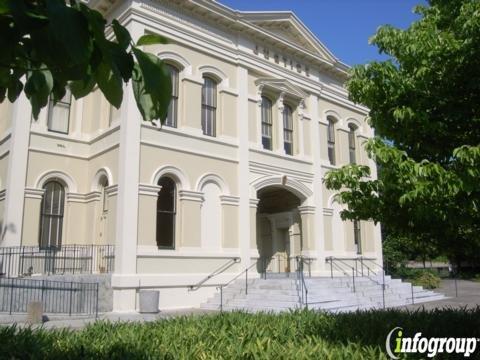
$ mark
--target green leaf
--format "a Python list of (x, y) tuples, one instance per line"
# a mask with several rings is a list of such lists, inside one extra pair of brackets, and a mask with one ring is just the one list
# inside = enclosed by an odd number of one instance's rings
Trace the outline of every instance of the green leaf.
[(27, 79), (25, 86), (25, 93), (30, 100), (32, 107), (32, 112), (34, 119), (37, 119), (41, 108), (47, 105), (50, 93), (53, 87), (53, 78), (51, 72), (48, 70), (33, 70), (28, 74)]
[(2, 86), (0, 86), (0, 102), (1, 104), (4, 100), (6, 95), (7, 88)]
[(131, 78), (134, 62), (133, 57), (131, 53), (127, 53), (119, 44), (112, 42), (108, 42), (103, 50), (106, 51), (107, 57), (112, 67), (116, 67), (121, 75), (124, 81), (127, 82)]
[(18, 97), (23, 89), (23, 83), (17, 78), (11, 77), (9, 82), (8, 89), (8, 98), (11, 103), (13, 103)]
[(9, 2), (9, 0), (0, 0), (0, 15), (8, 14), (10, 12), (10, 8), (8, 4)]
[(46, 6), (47, 14), (50, 20), (49, 25), (50, 32), (59, 45), (64, 48), (69, 57), (67, 60), (74, 64), (83, 63), (89, 59), (92, 51), (92, 47), (90, 35), (88, 29), (88, 22), (81, 12), (71, 7), (66, 6), (63, 1), (53, 0), (46, 0)]
[(120, 24), (115, 18), (112, 22), (112, 27), (118, 43), (125, 51), (127, 49), (131, 41), (132, 40), (130, 35), (126, 28), (121, 25)]
[(69, 87), (75, 99), (79, 99), (89, 94), (93, 89), (96, 83), (95, 78), (92, 76), (87, 76), (87, 77), (81, 80), (74, 81), (70, 82)]
[(148, 34), (141, 36), (138, 40), (136, 45), (139, 46), (149, 45), (156, 44), (167, 44), (168, 40), (164, 37), (160, 35), (156, 34)]
[(116, 69), (111, 67), (106, 63), (102, 61), (97, 68), (95, 74), (95, 79), (98, 84), (100, 89), (108, 101), (118, 109), (121, 104), (123, 95), (122, 80), (120, 75)]
[(135, 89), (137, 105), (142, 113), (144, 120), (150, 121), (155, 119), (159, 119), (163, 122), (167, 116), (168, 108), (171, 98), (172, 88), (170, 76), (162, 61), (157, 57), (151, 54), (142, 51), (134, 47), (133, 52), (138, 62), (138, 66), (135, 67), (134, 76)]

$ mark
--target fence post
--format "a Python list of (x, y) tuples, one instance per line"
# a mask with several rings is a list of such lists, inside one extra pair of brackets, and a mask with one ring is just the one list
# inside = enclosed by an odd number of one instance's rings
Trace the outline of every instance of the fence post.
[(71, 316), (72, 312), (72, 308), (73, 302), (72, 304), (73, 288), (73, 282), (72, 280), (70, 288), (70, 292), (69, 301), (70, 301), (69, 306), (69, 316)]
[(99, 318), (98, 317), (98, 312), (99, 296), (99, 283), (96, 283), (96, 304), (95, 319)]
[[(22, 246), (22, 258), (20, 262), (19, 261), (19, 266), (20, 268), (18, 274), (19, 275), (23, 274), (24, 272), (24, 256), (25, 248), (26, 247)], [(21, 269), (23, 270), (20, 270)]]
[(330, 258), (330, 267), (331, 277), (333, 280), (333, 262), (331, 256)]
[(90, 259), (91, 265), (91, 269), (90, 273), (93, 274), (94, 262), (94, 246), (92, 243), (91, 248), (91, 254)]
[(73, 260), (72, 273), (75, 274), (76, 260), (76, 246), (74, 243), (73, 250)]
[(10, 286), (11, 291), (10, 306), (9, 312), (11, 316), (12, 312), (13, 303), (14, 289), (13, 282), (16, 280), (12, 279), (11, 280), (11, 288)]
[(45, 283), (45, 279), (42, 279), (41, 300), (43, 305), (44, 299)]
[(383, 309), (385, 309), (385, 272), (383, 268), (382, 271), (382, 286), (383, 302)]
[(355, 283), (355, 270), (352, 266), (352, 278), (353, 288), (353, 292), (356, 292)]
[(223, 285), (220, 285), (220, 312), (223, 312)]
[(245, 295), (249, 294), (248, 293), (248, 266), (245, 271), (246, 276), (245, 277), (245, 286), (246, 284), (245, 291)]
[(361, 267), (361, 274), (362, 278), (364, 276), (363, 267), (363, 257), (364, 256), (360, 257)]

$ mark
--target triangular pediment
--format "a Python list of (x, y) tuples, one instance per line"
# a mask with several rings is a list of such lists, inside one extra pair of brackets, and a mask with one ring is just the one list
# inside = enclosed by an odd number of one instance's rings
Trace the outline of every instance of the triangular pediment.
[(257, 26), (267, 32), (282, 39), (299, 46), (306, 50), (319, 56), (331, 62), (335, 62), (335, 57), (317, 37), (291, 12), (241, 12), (241, 18)]
[(306, 98), (308, 94), (304, 91), (298, 87), (294, 85), (287, 80), (283, 79), (269, 78), (260, 78), (255, 81), (255, 85), (256, 85), (260, 88), (268, 88), (280, 93), (284, 93), (292, 97), (296, 98), (300, 100)]

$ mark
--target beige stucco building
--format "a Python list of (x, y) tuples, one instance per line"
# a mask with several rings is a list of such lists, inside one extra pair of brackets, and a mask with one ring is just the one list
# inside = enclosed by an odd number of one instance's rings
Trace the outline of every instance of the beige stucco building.
[(340, 221), (340, 208), (322, 182), (325, 172), (351, 162), (375, 167), (365, 154), (362, 143), (374, 134), (366, 122), (367, 109), (350, 101), (344, 88), (348, 67), (342, 63), (290, 12), (239, 12), (209, 0), (160, 0), (98, 1), (89, 1), (109, 18), (117, 18), (137, 38), (147, 32), (160, 33), (170, 40), (169, 44), (144, 47), (169, 63), (175, 88), (167, 126), (142, 122), (129, 84), (120, 110), (114, 110), (97, 90), (85, 98), (76, 100), (67, 96), (62, 102), (43, 110), (38, 121), (32, 121), (29, 103), (23, 96), (12, 105), (6, 101), (0, 105), (0, 211), (3, 227), (2, 246), (86, 244), (115, 244), (115, 270), (112, 276), (115, 311), (136, 309), (138, 289), (146, 288), (161, 289), (161, 308), (196, 306), (214, 291), (215, 287), (203, 287), (195, 292), (188, 291), (187, 286), (195, 283), (232, 258), (238, 257), (242, 260), (217, 277), (212, 283), (226, 281), (260, 258), (267, 260), (260, 271), (294, 271), (290, 258), (301, 254), (312, 258), (312, 273), (325, 276), (329, 271), (324, 259), (330, 256), (345, 257), (367, 256), (381, 263), (382, 253), (379, 227), (367, 222), (353, 223)]

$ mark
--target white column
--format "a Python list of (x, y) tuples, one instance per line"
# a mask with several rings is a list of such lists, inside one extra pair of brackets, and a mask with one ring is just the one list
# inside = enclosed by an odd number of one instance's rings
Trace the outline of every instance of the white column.
[(256, 116), (257, 114), (256, 122), (257, 142), (256, 146), (259, 148), (263, 148), (262, 143), (262, 97), (263, 85), (259, 85), (257, 95), (258, 95), (257, 102), (257, 107)]
[(314, 216), (315, 230), (315, 251), (317, 258), (316, 264), (313, 264), (312, 269), (317, 269), (321, 272), (324, 268), (325, 262), (325, 247), (323, 209), (323, 192), (322, 169), (321, 165), (322, 161), (321, 156), (321, 146), (326, 146), (326, 144), (321, 142), (320, 135), (320, 123), (319, 125), (320, 116), (318, 112), (318, 95), (310, 95), (309, 100), (309, 112), (311, 116), (311, 131), (310, 136), (311, 148), (314, 165), (314, 178), (313, 187), (314, 197), (313, 201), (316, 209)]
[(298, 155), (303, 158), (304, 154), (304, 115), (305, 105), (304, 100), (301, 100), (297, 110), (298, 116), (297, 115), (298, 120), (297, 125), (298, 123)]
[(248, 137), (249, 133), (248, 108), (248, 70), (240, 64), (237, 68), (237, 82), (238, 86), (237, 109), (237, 121), (239, 141), (238, 155), (239, 159), (239, 182), (239, 214), (238, 218), (239, 224), (239, 239), (242, 267), (247, 267), (250, 263), (250, 226), (257, 226), (250, 223), (250, 200), (249, 157), (249, 142)]
[[(134, 311), (136, 304), (136, 292), (134, 287), (129, 284), (129, 277), (136, 274), (136, 263), (138, 228), (139, 184), (140, 144), (141, 116), (137, 108), (133, 93), (131, 82), (124, 89), (124, 94), (121, 108), (120, 121), (120, 134), (118, 182), (117, 216), (116, 221), (115, 260), (115, 272), (112, 278), (112, 284), (114, 289), (113, 306), (114, 311)], [(129, 30), (132, 38), (136, 39), (143, 34), (143, 28), (137, 22), (130, 22)]]
[(75, 122), (72, 135), (76, 136), (80, 136), (82, 133), (83, 112), (83, 108), (84, 98), (82, 98), (74, 101), (76, 102), (75, 106)]
[(274, 142), (273, 142), (276, 147), (275, 151), (281, 154), (285, 155), (284, 143), (283, 134), (283, 121), (284, 99), (284, 93), (281, 93), (277, 101), (278, 114), (276, 123), (274, 126), (274, 131), (276, 127), (277, 133), (276, 138)]
[(22, 230), (24, 199), (28, 158), (29, 136), (31, 121), (31, 107), (29, 102), (23, 92), (22, 92), (14, 104), (12, 114), (10, 146), (8, 158), (8, 165), (6, 183), (6, 193), (4, 213), (4, 221), (2, 225), (2, 235), (5, 234), (3, 240), (0, 237), (0, 246), (20, 246), (22, 242)]

